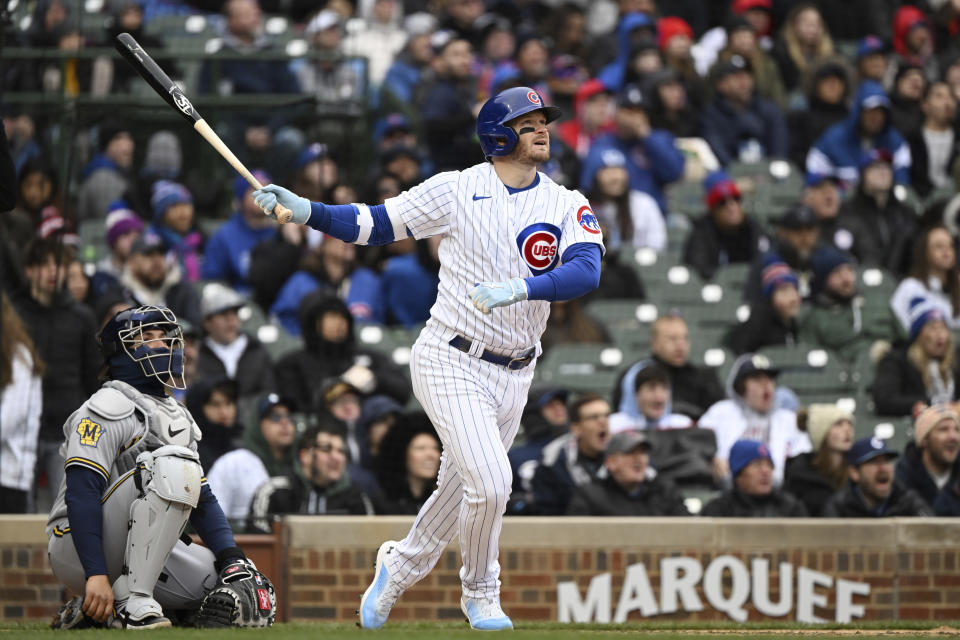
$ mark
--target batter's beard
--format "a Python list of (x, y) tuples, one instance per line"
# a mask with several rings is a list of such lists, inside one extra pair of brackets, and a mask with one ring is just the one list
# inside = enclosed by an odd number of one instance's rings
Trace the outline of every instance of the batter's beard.
[(526, 165), (538, 166), (543, 164), (550, 160), (550, 153), (549, 146), (542, 146), (530, 145), (529, 147), (525, 146), (517, 149), (516, 156), (516, 162)]

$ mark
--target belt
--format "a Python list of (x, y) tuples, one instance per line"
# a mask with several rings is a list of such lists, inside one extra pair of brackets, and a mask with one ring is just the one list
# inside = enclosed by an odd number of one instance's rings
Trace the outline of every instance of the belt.
[[(523, 355), (519, 357), (513, 358), (491, 352), (485, 349), (479, 357), (483, 360), (506, 368), (512, 370), (517, 370), (522, 369), (530, 364), (533, 360), (535, 356), (535, 348), (531, 348)], [(472, 345), (471, 341), (459, 335), (457, 335), (448, 342), (453, 347), (465, 353), (469, 353)]]

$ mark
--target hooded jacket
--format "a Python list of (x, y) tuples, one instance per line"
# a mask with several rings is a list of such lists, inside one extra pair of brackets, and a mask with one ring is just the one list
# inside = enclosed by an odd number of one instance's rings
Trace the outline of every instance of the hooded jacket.
[[(275, 367), (278, 388), (291, 397), (303, 408), (318, 406), (316, 394), (325, 381), (339, 376), (356, 364), (369, 368), (375, 376), (375, 385), (369, 394), (384, 394), (390, 396), (402, 405), (406, 403), (410, 395), (410, 385), (402, 369), (380, 352), (358, 348), (355, 342), (353, 320), (344, 301), (319, 291), (306, 296), (300, 305), (299, 318), (305, 345), (304, 349), (287, 354), (278, 361)], [(337, 312), (346, 318), (348, 324), (347, 337), (343, 343), (332, 343), (323, 339), (318, 332), (317, 321), (327, 311)]]
[(604, 67), (597, 75), (597, 79), (613, 92), (619, 92), (623, 87), (628, 70), (631, 55), (632, 43), (632, 31), (641, 28), (650, 28), (656, 30), (656, 23), (645, 13), (636, 12), (626, 14), (621, 18), (617, 30), (617, 55), (613, 62)]
[[(891, 124), (889, 101), (883, 88), (879, 83), (867, 80), (860, 85), (847, 118), (829, 128), (812, 146), (806, 157), (806, 172), (835, 177), (845, 184), (853, 184), (859, 181), (859, 163), (864, 149), (888, 149), (893, 155), (893, 165), (895, 181), (900, 184), (910, 184), (909, 173), (911, 162), (910, 150), (903, 137)], [(875, 101), (886, 106), (887, 116), (884, 128), (874, 138), (864, 139), (861, 134), (859, 121), (866, 101)]]
[(665, 130), (677, 137), (699, 137), (701, 128), (697, 113), (690, 103), (690, 96), (687, 96), (687, 103), (679, 112), (672, 114), (668, 113), (659, 95), (659, 89), (662, 85), (672, 82), (682, 82), (678, 75), (672, 70), (665, 70), (649, 75), (644, 84), (644, 96), (649, 102), (648, 114), (652, 128)]
[(407, 479), (407, 451), (410, 444), (417, 435), (426, 434), (436, 439), (438, 447), (441, 446), (437, 433), (427, 417), (421, 413), (401, 417), (384, 436), (375, 465), (377, 478), (382, 489), (383, 513), (390, 514), (405, 514), (414, 515), (418, 513), (423, 505), (436, 488), (436, 482), (427, 482), (421, 495), (412, 494)]
[(856, 484), (850, 482), (847, 487), (834, 495), (825, 506), (822, 513), (823, 517), (834, 518), (864, 518), (887, 517), (929, 517), (934, 515), (933, 511), (915, 491), (903, 487), (894, 481), (890, 495), (884, 505), (878, 510), (872, 509), (866, 505)]
[[(654, 355), (650, 359), (665, 368), (671, 376), (671, 409), (697, 420), (708, 407), (724, 398), (724, 391), (715, 371), (705, 367), (697, 367), (689, 361), (680, 366), (673, 366)], [(636, 372), (629, 376), (634, 367), (645, 361), (636, 363), (622, 373), (614, 390), (612, 401), (618, 411), (637, 411), (629, 406), (635, 404), (634, 380)]]
[(903, 456), (897, 462), (895, 473), (896, 480), (904, 487), (916, 491), (929, 506), (933, 508), (941, 492), (949, 491), (951, 487), (955, 485), (960, 473), (960, 456), (955, 460), (950, 472), (950, 477), (943, 489), (939, 489), (924, 464), (921, 450), (913, 441), (906, 445)]
[(899, 8), (894, 16), (893, 24), (892, 47), (897, 54), (910, 64), (922, 65), (926, 60), (920, 58), (911, 52), (907, 44), (907, 37), (910, 31), (918, 24), (925, 24), (930, 27), (931, 39), (934, 34), (932, 23), (923, 11), (912, 5), (907, 5)]
[(765, 442), (769, 449), (774, 465), (774, 482), (779, 485), (783, 482), (785, 464), (788, 458), (811, 450), (812, 446), (807, 434), (797, 429), (796, 412), (778, 407), (774, 400), (771, 410), (765, 414), (761, 414), (748, 407), (743, 398), (734, 391), (734, 383), (741, 368), (745, 366), (754, 354), (748, 353), (738, 357), (730, 371), (726, 385), (727, 399), (716, 403), (699, 419), (698, 426), (711, 429), (717, 434), (717, 459), (728, 460), (730, 450), (735, 442), (743, 437), (749, 427), (765, 426), (766, 432)]
[(686, 428), (693, 425), (693, 421), (687, 416), (673, 413), (672, 399), (668, 398), (663, 414), (659, 419), (653, 420), (641, 412), (636, 402), (636, 379), (640, 372), (657, 363), (652, 359), (646, 359), (636, 363), (627, 370), (619, 382), (620, 396), (616, 411), (610, 418), (610, 427), (611, 433), (629, 429), (663, 429)]
[(191, 385), (187, 393), (186, 406), (202, 432), (202, 438), (198, 443), (198, 451), (202, 468), (206, 470), (211, 469), (215, 461), (222, 456), (239, 447), (243, 429), (236, 421), (232, 424), (226, 425), (212, 422), (206, 418), (203, 408), (215, 389), (225, 384), (231, 384), (226, 377), (209, 376), (200, 376), (197, 382)]

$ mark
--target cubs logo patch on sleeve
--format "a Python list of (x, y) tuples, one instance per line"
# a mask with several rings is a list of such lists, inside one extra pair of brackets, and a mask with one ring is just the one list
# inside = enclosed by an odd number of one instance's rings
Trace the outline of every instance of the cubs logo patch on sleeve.
[(577, 213), (577, 222), (583, 229), (589, 233), (596, 234), (600, 234), (601, 230), (599, 222), (596, 216), (588, 206), (581, 206)]
[(84, 446), (94, 447), (98, 446), (98, 442), (103, 433), (103, 429), (101, 425), (88, 418), (82, 419), (77, 428), (77, 432), (80, 437), (80, 444)]
[(559, 258), (558, 254), (561, 232), (559, 228), (547, 223), (537, 223), (527, 227), (517, 236), (517, 245), (523, 260), (535, 276), (551, 270), (557, 263)]

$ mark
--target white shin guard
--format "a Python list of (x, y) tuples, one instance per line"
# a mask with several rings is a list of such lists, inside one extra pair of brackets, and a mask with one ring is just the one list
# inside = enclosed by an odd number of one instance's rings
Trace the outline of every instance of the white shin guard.
[(140, 620), (151, 615), (162, 616), (162, 608), (153, 596), (157, 581), (174, 546), (182, 534), (192, 509), (196, 506), (200, 491), (200, 467), (192, 451), (177, 446), (184, 451), (163, 451), (175, 447), (164, 447), (154, 452), (141, 454), (138, 458), (142, 482), (143, 495), (131, 504), (129, 529), (125, 557), (126, 574), (119, 579), (114, 588), (118, 600), (124, 607), (129, 619)]

